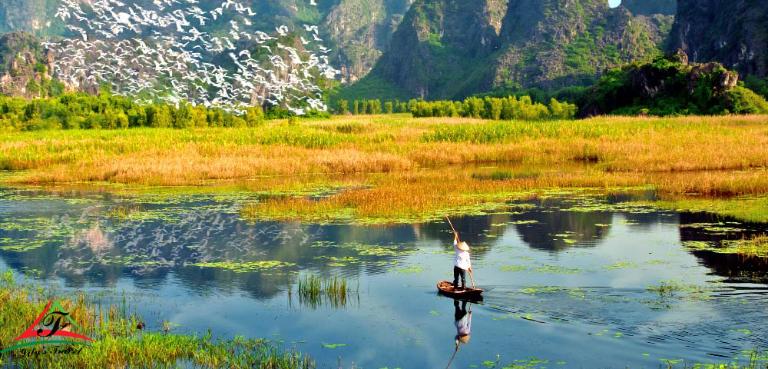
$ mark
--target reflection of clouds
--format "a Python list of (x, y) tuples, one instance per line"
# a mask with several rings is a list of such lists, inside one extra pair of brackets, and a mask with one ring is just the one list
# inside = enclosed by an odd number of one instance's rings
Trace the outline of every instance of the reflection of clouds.
[[(388, 244), (401, 245), (399, 238), (403, 233), (409, 241), (413, 236), (409, 226), (398, 226), (395, 231), (386, 226), (376, 228), (341, 225), (324, 226), (303, 224), (299, 222), (251, 222), (241, 219), (236, 210), (236, 203), (223, 204), (215, 202), (191, 201), (166, 205), (143, 204), (140, 210), (120, 219), (107, 215), (112, 207), (108, 204), (101, 206), (101, 211), (94, 212), (92, 208), (80, 209), (80, 213), (65, 215), (51, 215), (71, 230), (72, 235), (55, 248), (56, 257), (34, 250), (23, 267), (33, 265), (48, 275), (58, 275), (65, 278), (68, 283), (82, 283), (87, 280), (100, 284), (113, 285), (122, 276), (128, 274), (134, 279), (161, 283), (172, 270), (184, 284), (195, 290), (205, 290), (226, 285), (237, 286), (258, 298), (270, 297), (294, 283), (295, 275), (290, 268), (278, 271), (268, 270), (245, 273), (236, 273), (226, 270), (185, 267), (191, 264), (210, 262), (246, 262), (264, 260), (276, 260), (295, 264), (302, 269), (318, 270), (322, 275), (333, 268), (333, 273), (352, 276), (362, 273), (376, 274), (386, 271), (380, 265), (388, 265), (399, 256), (397, 252), (368, 254), (348, 244), (350, 239), (369, 240), (371, 245)], [(343, 266), (333, 266), (321, 255), (337, 259), (351, 258), (355, 261)], [(332, 247), (313, 247), (319, 241), (331, 243)]]
[(111, 249), (113, 246), (108, 237), (100, 228), (99, 223), (95, 223), (92, 227), (86, 230), (78, 232), (71, 241), (71, 244), (75, 244), (74, 249), (79, 247), (75, 245), (83, 245), (82, 247), (88, 247), (94, 254), (98, 255), (102, 254)]

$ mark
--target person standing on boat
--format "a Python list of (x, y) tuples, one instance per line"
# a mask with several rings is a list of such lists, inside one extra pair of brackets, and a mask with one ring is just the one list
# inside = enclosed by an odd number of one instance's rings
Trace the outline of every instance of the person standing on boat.
[[(454, 248), (455, 252), (454, 265), (454, 274), (453, 285), (455, 290), (463, 290), (466, 286), (466, 277), (467, 271), (472, 272), (469, 249), (469, 245), (465, 242), (459, 240), (458, 233), (454, 233)], [(458, 284), (460, 278), (461, 282), (461, 288)]]
[(470, 341), (471, 327), (471, 320), (472, 314), (471, 309), (467, 312), (467, 301), (461, 301), (461, 309), (459, 305), (459, 300), (454, 299), (455, 315), (455, 324), (457, 332), (455, 339), (455, 343), (457, 351), (460, 344), (466, 344)]

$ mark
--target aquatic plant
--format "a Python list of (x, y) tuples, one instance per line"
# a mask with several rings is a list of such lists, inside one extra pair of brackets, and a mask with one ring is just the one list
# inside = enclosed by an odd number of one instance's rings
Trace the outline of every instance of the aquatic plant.
[(205, 268), (212, 268), (228, 270), (238, 273), (268, 270), (289, 267), (296, 265), (294, 263), (271, 260), (264, 260), (262, 261), (238, 262), (231, 261), (211, 262), (200, 262), (191, 264), (189, 265)]
[(768, 258), (768, 235), (763, 234), (761, 235), (756, 235), (746, 238), (738, 240), (724, 240), (720, 242), (694, 241), (684, 241), (682, 245), (689, 249), (701, 251), (709, 251), (722, 254), (733, 254), (751, 258)]
[(353, 289), (345, 278), (336, 276), (325, 278), (315, 275), (305, 275), (297, 282), (297, 289), (300, 303), (311, 307), (316, 308), (326, 303), (335, 308), (345, 307), (350, 302), (350, 298), (355, 294), (359, 299), (359, 286)]

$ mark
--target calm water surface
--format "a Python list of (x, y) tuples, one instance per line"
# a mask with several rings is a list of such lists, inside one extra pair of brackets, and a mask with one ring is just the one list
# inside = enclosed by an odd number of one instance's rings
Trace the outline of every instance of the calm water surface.
[[(249, 222), (237, 214), (242, 203), (256, 200), (245, 195), (136, 196), (122, 197), (90, 193), (55, 194), (7, 189), (0, 191), (0, 269), (38, 280), (66, 295), (81, 289), (100, 299), (126, 300), (129, 307), (144, 317), (150, 329), (160, 329), (163, 321), (171, 322), (175, 333), (212, 332), (218, 336), (265, 337), (312, 355), (321, 368), (445, 368), (454, 350), (454, 300), (435, 294), (435, 282), (452, 277), (452, 235), (444, 222), (383, 226), (317, 225), (294, 222)], [(766, 225), (742, 223), (703, 214), (675, 213), (628, 205), (622, 197), (561, 195), (512, 205), (505, 213), (453, 219), (464, 239), (472, 246), (476, 282), (487, 290), (483, 304), (472, 304), (472, 334), (469, 343), (460, 347), (452, 368), (503, 367), (514, 363), (532, 368), (659, 368), (667, 362), (722, 362), (740, 356), (744, 350), (768, 347), (768, 263), (704, 251), (693, 251), (685, 245), (719, 242), (767, 232)], [(326, 303), (311, 305), (297, 298), (296, 282), (306, 274), (346, 277), (355, 291), (343, 306)], [(290, 264), (274, 268), (243, 268), (241, 262), (278, 261)], [(232, 269), (204, 267), (216, 262), (229, 262)]]

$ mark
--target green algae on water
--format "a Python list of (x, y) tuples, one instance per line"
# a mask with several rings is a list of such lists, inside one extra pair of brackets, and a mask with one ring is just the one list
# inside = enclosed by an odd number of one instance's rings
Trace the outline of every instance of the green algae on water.
[(211, 268), (229, 270), (238, 273), (250, 272), (267, 270), (271, 270), (295, 266), (294, 263), (271, 260), (267, 260), (265, 261), (237, 262), (226, 261), (216, 262), (201, 262), (190, 264), (189, 265), (205, 268)]

